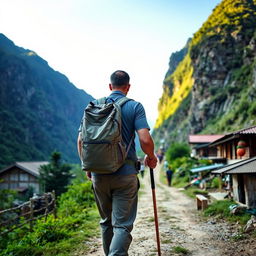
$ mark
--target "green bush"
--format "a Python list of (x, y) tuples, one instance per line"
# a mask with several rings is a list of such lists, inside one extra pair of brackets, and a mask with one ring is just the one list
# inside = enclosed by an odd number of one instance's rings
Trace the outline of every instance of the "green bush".
[(185, 157), (189, 157), (190, 155), (190, 149), (188, 145), (183, 143), (173, 143), (168, 149), (166, 153), (166, 158), (169, 163), (170, 163), (174, 160), (178, 158)]
[(26, 225), (9, 233), (2, 238), (0, 242), (0, 255), (5, 256), (16, 255), (14, 256), (33, 255), (37, 256), (42, 255), (70, 255), (69, 252), (75, 249), (77, 245), (87, 238), (96, 234), (98, 223), (98, 215), (96, 211), (91, 187), (91, 183), (87, 181), (84, 183), (69, 185), (67, 192), (63, 193), (57, 202), (58, 207), (57, 212), (58, 217), (56, 220), (53, 215), (49, 215), (46, 221), (42, 218), (34, 222), (33, 227), (33, 231), (29, 233), (29, 225)]
[(211, 181), (210, 187), (213, 188), (219, 188), (220, 186), (220, 182), (221, 182), (219, 178), (218, 177), (214, 177)]
[(85, 183), (69, 185), (68, 187), (68, 191), (60, 196), (58, 203), (59, 207), (58, 208), (58, 214), (60, 214), (60, 216), (68, 216), (80, 211), (85, 208), (94, 206), (94, 198), (91, 186), (91, 182), (85, 182)]

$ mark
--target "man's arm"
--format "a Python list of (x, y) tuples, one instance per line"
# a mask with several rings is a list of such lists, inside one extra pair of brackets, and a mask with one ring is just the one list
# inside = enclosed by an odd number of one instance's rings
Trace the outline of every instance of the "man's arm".
[(145, 165), (149, 166), (151, 168), (155, 168), (157, 163), (157, 159), (154, 153), (154, 143), (148, 129), (146, 128), (144, 128), (137, 131), (139, 138), (140, 144), (143, 151), (146, 155), (145, 161)]
[[(77, 140), (77, 148), (80, 159), (82, 159), (82, 144), (81, 133), (79, 132)], [(91, 180), (91, 172), (87, 171), (86, 170), (86, 174), (89, 180)]]
[(79, 132), (77, 140), (77, 146), (78, 154), (81, 160), (82, 145), (81, 134), (80, 132)]

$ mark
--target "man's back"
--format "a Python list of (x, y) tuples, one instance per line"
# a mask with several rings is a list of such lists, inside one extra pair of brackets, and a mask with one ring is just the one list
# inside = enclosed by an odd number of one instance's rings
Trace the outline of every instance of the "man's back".
[[(131, 142), (131, 145), (128, 152), (127, 159), (135, 163), (137, 160), (135, 144), (134, 140), (135, 136), (135, 131), (144, 128), (150, 129), (149, 128), (146, 118), (145, 111), (141, 103), (137, 102), (133, 100), (130, 100), (123, 105), (121, 109), (122, 115), (122, 135), (123, 141), (128, 149), (128, 147)], [(115, 174), (120, 174), (124, 175), (131, 174), (137, 174), (139, 170), (136, 170), (135, 166), (130, 164), (126, 164), (120, 168)], [(106, 98), (107, 102), (115, 101), (125, 96), (125, 94), (120, 91), (114, 91)]]
[[(123, 140), (127, 147), (132, 142), (128, 153), (127, 162), (118, 170), (114, 174), (108, 175), (95, 175), (91, 176), (90, 172), (87, 172), (87, 177), (92, 180), (94, 193), (96, 202), (101, 218), (100, 225), (101, 225), (103, 246), (105, 254), (109, 256), (120, 255), (128, 255), (128, 251), (132, 238), (131, 233), (134, 221), (136, 217), (139, 183), (137, 176), (137, 171), (134, 164), (137, 159), (135, 150), (134, 135), (137, 132), (142, 150), (146, 155), (145, 160), (145, 164), (152, 168), (156, 167), (157, 159), (154, 153), (154, 144), (149, 132), (149, 128), (143, 106), (137, 102), (132, 100), (127, 102), (123, 105), (121, 110), (122, 116), (122, 126), (121, 131)], [(125, 71), (117, 70), (111, 76), (111, 84), (109, 84), (109, 88), (112, 92), (106, 101), (114, 101), (122, 97), (126, 96), (130, 88), (129, 80), (129, 76)], [(78, 140), (78, 150), (80, 157), (82, 152), (81, 137), (79, 133)]]

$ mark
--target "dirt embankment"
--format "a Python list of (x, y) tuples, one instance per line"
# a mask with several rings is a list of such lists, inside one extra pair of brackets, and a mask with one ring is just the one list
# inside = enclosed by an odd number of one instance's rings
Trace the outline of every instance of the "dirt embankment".
[[(231, 225), (223, 221), (218, 221), (214, 219), (205, 220), (197, 213), (195, 200), (189, 198), (181, 192), (174, 188), (163, 185), (158, 182), (158, 173), (155, 171), (157, 205), (158, 207), (159, 227), (161, 243), (161, 250), (162, 256), (177, 255), (184, 255), (187, 251), (187, 255), (198, 256), (256, 256), (256, 243), (253, 238), (238, 239), (239, 237), (238, 229), (236, 225)], [(133, 240), (129, 252), (129, 256), (150, 256), (157, 255), (153, 209), (152, 196), (151, 192), (149, 175), (146, 175), (141, 182), (142, 186), (140, 194), (137, 217), (132, 234)], [(91, 248), (89, 254), (78, 254), (83, 255), (103, 256), (104, 254), (101, 248), (101, 240), (99, 238), (86, 244)]]

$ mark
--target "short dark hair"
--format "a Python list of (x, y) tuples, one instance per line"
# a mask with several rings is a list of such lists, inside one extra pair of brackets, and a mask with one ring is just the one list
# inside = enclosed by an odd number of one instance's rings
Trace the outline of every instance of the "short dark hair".
[(115, 71), (110, 77), (110, 80), (112, 85), (118, 87), (122, 86), (127, 85), (129, 84), (130, 78), (127, 72), (120, 70)]

